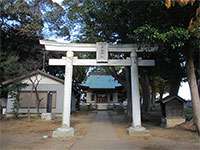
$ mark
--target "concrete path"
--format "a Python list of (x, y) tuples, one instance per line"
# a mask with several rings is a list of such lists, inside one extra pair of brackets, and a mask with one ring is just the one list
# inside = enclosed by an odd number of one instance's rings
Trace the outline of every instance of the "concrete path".
[(98, 111), (96, 115), (94, 120), (91, 124), (90, 128), (88, 130), (87, 135), (78, 141), (72, 146), (71, 150), (114, 150), (128, 150), (133, 148), (131, 143), (128, 144), (127, 141), (120, 139), (117, 137), (115, 129), (111, 121), (111, 116), (109, 116), (109, 112), (105, 111)]

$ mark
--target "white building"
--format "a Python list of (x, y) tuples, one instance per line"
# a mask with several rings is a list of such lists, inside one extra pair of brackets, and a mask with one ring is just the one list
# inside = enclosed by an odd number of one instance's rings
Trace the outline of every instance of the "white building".
[[(47, 107), (50, 107), (51, 111), (56, 114), (61, 114), (63, 110), (63, 106), (64, 86), (64, 82), (63, 80), (51, 75), (41, 71), (37, 70), (25, 75), (3, 82), (3, 85), (11, 85), (14, 83), (22, 83), (27, 85), (19, 90), (21, 91), (17, 92), (19, 93), (20, 105), (19, 112), (20, 114), (24, 114), (28, 112), (28, 108), (30, 108), (30, 112), (32, 113), (36, 113), (37, 112), (36, 107), (36, 95), (34, 89), (31, 97), (32, 86), (32, 82), (38, 83), (37, 91), (38, 91), (39, 98), (43, 100), (41, 100), (40, 108), (39, 106), (40, 113), (44, 113), (47, 112)], [(8, 95), (6, 107), (6, 114), (7, 116), (12, 115), (13, 111), (13, 107), (14, 97), (9, 94)], [(72, 92), (72, 111), (76, 110), (75, 109), (75, 106), (76, 100), (73, 95), (74, 95)]]

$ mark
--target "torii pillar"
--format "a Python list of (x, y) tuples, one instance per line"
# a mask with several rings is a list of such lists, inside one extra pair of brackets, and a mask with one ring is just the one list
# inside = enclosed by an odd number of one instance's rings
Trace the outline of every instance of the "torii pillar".
[(128, 129), (129, 136), (130, 135), (134, 135), (135, 133), (142, 132), (147, 132), (147, 131), (143, 126), (142, 128), (141, 121), (141, 114), (140, 101), (139, 84), (138, 67), (137, 57), (137, 53), (134, 51), (132, 51), (131, 54), (131, 90), (132, 108), (132, 124)]
[(62, 122), (62, 126), (54, 131), (52, 136), (55, 137), (69, 137), (74, 135), (74, 130), (71, 126), (70, 128), (70, 120), (71, 106), (71, 102), (72, 84), (73, 66), (73, 57), (74, 55), (72, 51), (67, 51), (65, 61), (65, 72), (64, 89), (64, 96), (63, 107)]

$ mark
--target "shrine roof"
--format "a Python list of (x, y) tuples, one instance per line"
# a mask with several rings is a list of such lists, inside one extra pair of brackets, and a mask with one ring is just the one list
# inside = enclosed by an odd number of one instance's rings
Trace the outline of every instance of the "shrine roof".
[(114, 89), (118, 87), (121, 87), (122, 86), (117, 80), (116, 81), (112, 75), (89, 75), (86, 79), (81, 85), (81, 86), (90, 88), (91, 89)]
[(175, 95), (176, 96), (168, 96), (164, 98), (160, 101), (157, 102), (163, 103), (163, 104), (173, 100), (177, 100), (183, 103), (186, 102), (185, 99), (184, 99), (179, 96)]

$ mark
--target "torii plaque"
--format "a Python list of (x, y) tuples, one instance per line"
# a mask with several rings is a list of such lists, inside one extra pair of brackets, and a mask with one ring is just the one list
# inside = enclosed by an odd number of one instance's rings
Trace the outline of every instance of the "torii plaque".
[(108, 62), (108, 43), (102, 42), (100, 42), (95, 45), (97, 45), (96, 58), (97, 62), (99, 63), (103, 63)]

